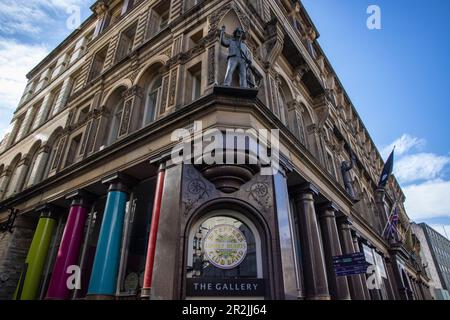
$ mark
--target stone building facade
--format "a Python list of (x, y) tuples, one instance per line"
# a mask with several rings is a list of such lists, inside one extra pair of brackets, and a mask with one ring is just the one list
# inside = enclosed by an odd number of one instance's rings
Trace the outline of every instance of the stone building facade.
[[(32, 299), (134, 299), (142, 297), (156, 299), (189, 299), (219, 297), (256, 297), (270, 299), (431, 299), (428, 284), (404, 207), (404, 194), (394, 178), (384, 190), (376, 188), (384, 162), (317, 40), (319, 34), (300, 1), (232, 0), (102, 0), (92, 6), (92, 16), (28, 74), (29, 82), (13, 118), (11, 131), (2, 141), (0, 153), (0, 222), (7, 222), (11, 212), (18, 213), (13, 228), (0, 235), (0, 264), (1, 298)], [(214, 129), (224, 132), (231, 129), (279, 129), (279, 173), (263, 176), (261, 164), (240, 166), (173, 163), (170, 153), (177, 144), (171, 137), (177, 128), (197, 133), (200, 121), (203, 131)], [(225, 76), (227, 50), (221, 46), (219, 36), (222, 25), (229, 33), (241, 26), (247, 34), (246, 42), (252, 54), (258, 86), (252, 89), (224, 88), (220, 86)], [(376, 288), (369, 288), (366, 275), (337, 277), (333, 269), (333, 256), (363, 252), (380, 273), (382, 281)], [(244, 261), (231, 261), (206, 257), (205, 243), (216, 231), (236, 242), (245, 253)], [(400, 208), (399, 240), (388, 242), (381, 236), (389, 215), (396, 202)], [(353, 195), (346, 190), (341, 172), (342, 163), (349, 160), (354, 152), (357, 162), (350, 172)], [(68, 269), (77, 265), (81, 272), (81, 286), (67, 287)]]

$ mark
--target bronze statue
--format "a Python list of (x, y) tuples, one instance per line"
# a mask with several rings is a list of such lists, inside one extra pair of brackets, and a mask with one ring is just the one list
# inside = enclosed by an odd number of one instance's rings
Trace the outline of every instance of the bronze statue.
[(247, 46), (243, 41), (245, 38), (245, 33), (243, 29), (239, 27), (234, 31), (232, 40), (225, 37), (225, 31), (226, 27), (223, 25), (221, 32), (221, 44), (229, 49), (227, 61), (227, 69), (224, 84), (224, 86), (231, 86), (233, 75), (237, 69), (239, 73), (239, 80), (241, 88), (250, 88), (248, 79), (251, 74), (252, 60), (250, 52)]
[(346, 161), (342, 162), (341, 169), (343, 179), (345, 188), (347, 192), (354, 201), (357, 201), (353, 186), (351, 177), (350, 172), (353, 169), (356, 162), (356, 158), (355, 154), (351, 151), (351, 158), (350, 162)]

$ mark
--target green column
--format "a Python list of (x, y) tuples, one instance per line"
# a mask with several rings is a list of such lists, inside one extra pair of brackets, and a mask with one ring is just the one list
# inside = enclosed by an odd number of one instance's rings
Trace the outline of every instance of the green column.
[(42, 275), (48, 252), (56, 225), (56, 220), (51, 208), (47, 206), (43, 208), (42, 213), (37, 226), (25, 263), (25, 267), (20, 278), (19, 283), (14, 296), (14, 300), (33, 300), (37, 298), (37, 296)]

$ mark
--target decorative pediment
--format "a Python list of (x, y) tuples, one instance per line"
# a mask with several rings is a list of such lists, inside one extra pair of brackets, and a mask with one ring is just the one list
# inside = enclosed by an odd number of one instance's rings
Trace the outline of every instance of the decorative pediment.
[(234, 14), (238, 18), (240, 26), (247, 32), (250, 28), (251, 22), (250, 18), (241, 10), (237, 4), (233, 1), (223, 7), (218, 11), (212, 14), (208, 17), (209, 23), (209, 32), (213, 32), (217, 31), (220, 27), (221, 22), (224, 20), (227, 15), (233, 16)]

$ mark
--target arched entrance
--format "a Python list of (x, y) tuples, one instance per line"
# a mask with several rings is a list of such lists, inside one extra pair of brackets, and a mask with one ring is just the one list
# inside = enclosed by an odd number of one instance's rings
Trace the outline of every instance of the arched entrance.
[(203, 215), (190, 228), (187, 240), (186, 261), (186, 286), (185, 295), (186, 299), (202, 299), (227, 298), (264, 299), (267, 295), (264, 262), (267, 258), (263, 256), (265, 237), (252, 220), (238, 211), (229, 209), (211, 210)]

